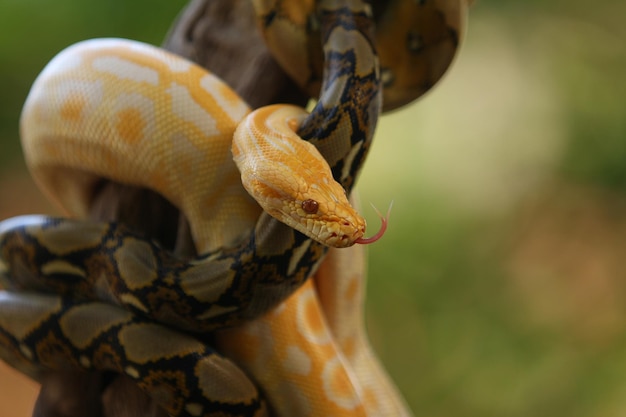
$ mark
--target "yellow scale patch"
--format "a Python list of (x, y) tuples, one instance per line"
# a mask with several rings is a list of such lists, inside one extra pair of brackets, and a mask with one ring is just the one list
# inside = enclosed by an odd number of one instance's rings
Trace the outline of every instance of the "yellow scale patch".
[(84, 278), (86, 277), (86, 273), (83, 269), (76, 266), (66, 261), (60, 260), (55, 260), (42, 265), (41, 270), (43, 274), (48, 275), (54, 274), (71, 275), (78, 276)]
[(48, 229), (40, 230), (33, 234), (34, 239), (35, 238), (50, 251), (56, 255), (64, 255), (73, 251), (79, 250), (89, 246), (99, 245), (104, 230), (108, 226), (94, 223), (83, 225), (80, 236), (78, 236), (74, 230), (60, 226)]
[[(88, 304), (76, 306), (63, 315), (59, 323), (63, 332), (72, 342), (76, 346), (80, 349), (86, 348), (95, 338), (112, 327), (122, 324), (132, 319), (133, 314), (116, 306), (100, 303), (96, 304)], [(84, 324), (89, 323), (89, 325)]]
[(199, 381), (199, 384), (205, 397), (233, 404), (250, 402), (251, 399), (258, 395), (257, 390), (248, 377), (233, 363), (229, 360), (216, 355), (210, 355), (203, 358), (196, 366), (194, 371)]
[(23, 339), (31, 332), (39, 327), (43, 321), (47, 319), (50, 315), (59, 311), (62, 306), (59, 298), (42, 295), (32, 294), (14, 294), (10, 292), (0, 291), (0, 303), (4, 312), (0, 316), (0, 327), (18, 339)]
[(132, 238), (128, 238), (123, 241), (124, 250), (119, 250), (114, 253), (114, 257), (117, 263), (121, 275), (131, 290), (142, 288), (151, 285), (158, 278), (157, 273), (157, 260), (155, 259), (150, 246), (147, 242)]

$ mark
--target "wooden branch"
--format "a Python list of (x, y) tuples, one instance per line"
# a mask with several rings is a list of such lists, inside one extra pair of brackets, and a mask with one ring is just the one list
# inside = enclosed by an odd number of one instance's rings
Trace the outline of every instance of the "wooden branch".
[(251, 107), (255, 108), (278, 102), (305, 105), (308, 99), (282, 70), (274, 60), (267, 49), (258, 29), (257, 20), (250, 0), (192, 0), (176, 22), (163, 45), (164, 48), (193, 60), (214, 73), (234, 89)]

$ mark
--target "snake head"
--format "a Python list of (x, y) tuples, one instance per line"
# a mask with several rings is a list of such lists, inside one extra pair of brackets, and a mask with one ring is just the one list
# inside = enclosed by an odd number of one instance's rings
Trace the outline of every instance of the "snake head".
[[(312, 176), (301, 183), (301, 192), (284, 198), (282, 206), (278, 211), (277, 218), (283, 219), (283, 222), (311, 238), (325, 245), (338, 248), (351, 246), (364, 236), (367, 223), (351, 205), (341, 185), (325, 175)], [(298, 178), (299, 182), (305, 178)]]
[[(349, 247), (363, 237), (366, 226), (365, 220), (352, 208), (341, 186), (334, 181), (326, 184), (323, 178), (320, 182), (303, 182), (302, 178), (282, 177), (282, 181), (276, 181), (271, 186), (264, 182), (255, 179), (245, 182), (244, 186), (266, 212), (287, 225), (297, 230), (312, 239), (330, 247)], [(292, 186), (297, 182), (304, 187), (298, 189)]]
[(282, 222), (321, 243), (333, 247), (347, 247), (357, 243), (370, 243), (363, 240), (366, 222), (351, 205), (343, 187), (334, 180), (328, 163), (313, 145), (297, 136), (295, 131), (307, 114), (303, 109), (288, 105), (273, 105), (261, 108), (248, 115), (239, 125), (235, 133), (232, 149), (235, 162), (240, 170), (243, 186), (265, 211)]

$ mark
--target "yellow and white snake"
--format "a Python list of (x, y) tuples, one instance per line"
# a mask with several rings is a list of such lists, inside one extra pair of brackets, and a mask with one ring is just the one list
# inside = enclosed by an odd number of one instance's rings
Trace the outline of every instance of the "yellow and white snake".
[[(35, 378), (45, 369), (109, 370), (129, 375), (171, 415), (210, 416), (409, 416), (409, 412), (368, 346), (362, 320), (364, 257), (361, 245), (377, 239), (362, 238), (366, 225), (347, 201), (372, 139), (381, 104), (379, 82), (382, 73), (389, 108), (400, 106), (426, 91), (447, 69), (458, 43), (466, 6), (464, 1), (398, 1), (378, 26), (404, 34), (403, 47), (374, 32), (372, 8), (360, 0), (338, 1), (255, 1), (268, 44), (275, 49), (277, 58), (304, 88), (322, 92), (310, 116), (293, 106), (270, 106), (252, 112), (227, 85), (195, 64), (151, 46), (127, 40), (105, 39), (82, 42), (62, 52), (47, 65), (32, 87), (21, 120), (23, 148), (32, 173), (45, 191), (73, 217), (86, 217), (94, 191), (103, 179), (153, 189), (177, 206), (186, 216), (200, 257), (184, 261), (121, 225), (34, 216), (13, 218), (0, 223), (0, 271), (9, 290), (0, 292), (0, 357)], [(300, 51), (311, 35), (321, 37), (323, 70), (316, 73), (315, 51), (294, 58), (283, 51)], [(416, 59), (421, 70), (411, 79), (404, 70), (402, 56)], [(215, 346), (208, 345), (202, 335), (213, 331)], [(401, 16), (406, 21), (401, 30), (392, 23)], [(292, 60), (306, 69), (290, 68)], [(329, 250), (326, 245), (349, 248)]]

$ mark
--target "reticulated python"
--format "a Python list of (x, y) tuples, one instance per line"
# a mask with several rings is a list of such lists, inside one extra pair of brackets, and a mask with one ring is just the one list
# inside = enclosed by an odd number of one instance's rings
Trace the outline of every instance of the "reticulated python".
[[(11, 364), (36, 377), (40, 369), (72, 368), (110, 370), (128, 374), (172, 415), (265, 415), (268, 410), (256, 387), (238, 367), (195, 339), (158, 325), (155, 321), (193, 332), (203, 332), (253, 319), (273, 308), (270, 314), (217, 334), (217, 344), (259, 384), (275, 415), (409, 415), (368, 348), (361, 322), (362, 272), (359, 247), (333, 251), (318, 271), (325, 247), (264, 214), (244, 191), (230, 153), (233, 132), (249, 109), (220, 81), (193, 64), (146, 45), (116, 39), (84, 42), (63, 52), (51, 62), (33, 86), (22, 117), (24, 149), (36, 179), (71, 215), (84, 216), (94, 186), (101, 178), (149, 187), (164, 195), (186, 214), (201, 258), (185, 263), (121, 226), (39, 217), (17, 218), (2, 222), (0, 243), (6, 283), (18, 291), (0, 293), (0, 354)], [(320, 2), (314, 14), (309, 2), (260, 2), (255, 2), (270, 45), (287, 50), (283, 29), (319, 33), (323, 46), (323, 81), (319, 103), (300, 126), (299, 135), (314, 144), (331, 166), (334, 178), (349, 192), (371, 141), (379, 110), (378, 79), (380, 74), (372, 33), (371, 7), (359, 1)], [(419, 31), (430, 26), (405, 26), (405, 47), (384, 43), (383, 31), (378, 38), (383, 77), (392, 91), (404, 77), (381, 52), (400, 50), (407, 56), (432, 53), (438, 60), (413, 85), (419, 95), (437, 80), (449, 63), (458, 41), (458, 30), (465, 8), (464, 2), (399, 2), (387, 12), (420, 17), (410, 24), (421, 21), (424, 12), (434, 12), (428, 22), (439, 20), (439, 37), (431, 42)], [(316, 85), (315, 59), (305, 59), (310, 70), (302, 87)], [(379, 24), (385, 28), (394, 17), (382, 16)], [(296, 204), (308, 215), (304, 198)], [(401, 97), (391, 108), (409, 101)], [(315, 281), (305, 279), (317, 269)]]

